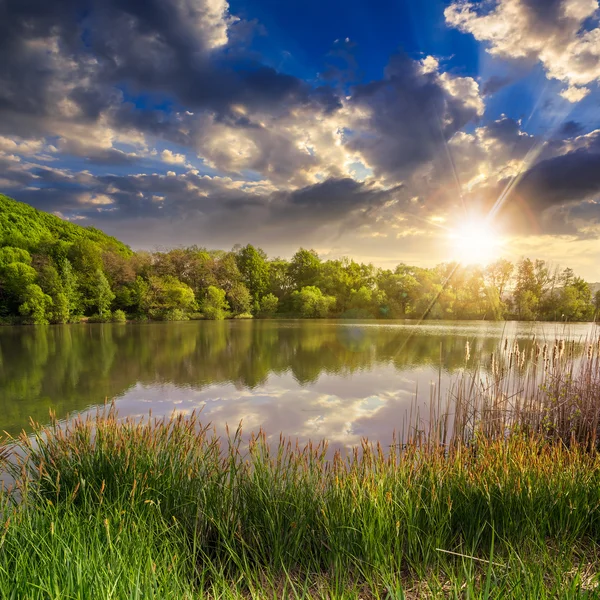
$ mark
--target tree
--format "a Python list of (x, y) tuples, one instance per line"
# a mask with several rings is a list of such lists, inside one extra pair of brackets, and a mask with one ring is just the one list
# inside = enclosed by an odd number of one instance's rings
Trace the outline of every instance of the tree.
[(249, 291), (254, 302), (258, 303), (260, 297), (267, 291), (269, 284), (269, 264), (265, 253), (261, 249), (257, 249), (249, 244), (237, 251), (236, 258), (236, 262), (243, 282)]
[(23, 262), (13, 262), (3, 267), (1, 272), (4, 288), (10, 295), (16, 298), (20, 298), (27, 286), (34, 283), (37, 278), (37, 273), (34, 268)]
[(43, 290), (36, 284), (28, 284), (23, 293), (23, 303), (19, 306), (19, 311), (22, 316), (27, 317), (35, 324), (47, 324), (48, 320), (47, 315), (48, 311), (52, 305), (52, 298), (43, 292)]
[(572, 321), (580, 321), (590, 319), (593, 315), (594, 309), (590, 287), (583, 279), (574, 276), (567, 279), (570, 283), (561, 290), (559, 307), (561, 319)]
[(209, 286), (206, 292), (206, 295), (202, 303), (201, 308), (205, 318), (212, 320), (222, 320), (226, 318), (229, 307), (225, 297), (225, 291), (214, 286)]
[(270, 316), (274, 315), (277, 311), (279, 301), (277, 297), (273, 294), (269, 293), (261, 299), (260, 304), (260, 312), (261, 316)]
[(486, 267), (485, 272), (486, 281), (488, 285), (496, 289), (499, 298), (502, 299), (505, 292), (510, 281), (511, 276), (514, 270), (514, 265), (509, 261), (505, 259), (499, 259)]
[(69, 303), (63, 288), (62, 280), (56, 268), (51, 264), (44, 264), (39, 272), (38, 283), (44, 293), (51, 297), (52, 301), (52, 307), (47, 316), (50, 321), (54, 323), (68, 323), (70, 315)]
[(100, 247), (94, 242), (87, 238), (83, 238), (76, 241), (69, 251), (68, 259), (77, 275), (77, 288), (80, 294), (82, 308), (86, 309), (90, 312), (98, 309), (98, 271), (103, 272), (102, 251)]
[(0, 269), (12, 263), (23, 263), (31, 266), (32, 259), (30, 253), (26, 250), (8, 246), (0, 248)]
[(230, 307), (234, 314), (250, 313), (252, 306), (252, 297), (247, 287), (242, 282), (236, 282), (226, 294), (226, 298)]
[(139, 306), (143, 312), (156, 319), (179, 320), (179, 317), (185, 317), (186, 313), (196, 309), (197, 305), (193, 291), (188, 285), (171, 276), (161, 277), (151, 276), (147, 282), (142, 278), (138, 277), (135, 286), (135, 295)]
[(60, 271), (62, 286), (62, 290), (67, 300), (69, 311), (69, 317), (80, 314), (81, 310), (81, 296), (78, 289), (77, 278), (70, 261), (65, 257), (60, 264)]
[(299, 290), (305, 287), (315, 286), (320, 272), (321, 262), (317, 253), (313, 250), (308, 250), (301, 248), (295, 254), (290, 262), (288, 271), (291, 278), (294, 283), (296, 289)]
[(99, 316), (103, 317), (110, 313), (110, 306), (115, 297), (115, 295), (111, 289), (108, 281), (101, 269), (97, 269), (96, 274), (95, 299), (95, 305), (97, 308)]
[(317, 287), (313, 286), (308, 286), (299, 291), (297, 289), (292, 295), (292, 302), (295, 309), (303, 318), (323, 318), (327, 316), (334, 305), (336, 301), (334, 297), (323, 295), (322, 291)]
[(538, 306), (540, 302), (541, 290), (539, 286), (539, 279), (536, 275), (536, 267), (532, 261), (527, 258), (520, 261), (517, 266), (517, 270), (515, 288), (513, 296), (514, 312), (519, 320), (533, 320), (537, 318)]

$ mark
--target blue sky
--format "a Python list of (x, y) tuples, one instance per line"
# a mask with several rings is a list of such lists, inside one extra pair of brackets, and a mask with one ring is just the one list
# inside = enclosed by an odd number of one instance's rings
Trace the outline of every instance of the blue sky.
[(298, 246), (312, 247), (326, 257), (350, 255), (385, 267), (403, 261), (427, 266), (458, 257), (455, 239), (480, 233), (493, 242), (485, 258), (530, 256), (573, 267), (591, 280), (599, 280), (600, 218), (600, 36), (598, 0), (379, 1), (340, 0), (68, 0), (61, 3), (6, 1), (6, 17), (0, 26), (0, 192), (78, 223), (100, 227), (136, 248), (190, 244), (226, 248), (251, 241), (273, 254), (290, 256)]

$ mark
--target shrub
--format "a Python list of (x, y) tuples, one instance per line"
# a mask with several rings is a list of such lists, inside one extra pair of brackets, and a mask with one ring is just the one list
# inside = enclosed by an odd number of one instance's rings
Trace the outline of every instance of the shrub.
[(122, 310), (118, 309), (113, 312), (112, 319), (113, 322), (122, 323), (126, 323), (127, 319), (125, 312)]
[(184, 310), (177, 308), (167, 310), (167, 311), (163, 313), (162, 320), (167, 321), (185, 321), (190, 319), (187, 314)]

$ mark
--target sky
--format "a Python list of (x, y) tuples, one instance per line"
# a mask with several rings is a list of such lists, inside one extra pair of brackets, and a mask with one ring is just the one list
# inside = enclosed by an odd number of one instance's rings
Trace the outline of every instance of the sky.
[(598, 0), (378, 0), (55, 0), (0, 0), (0, 192), (79, 224), (97, 226), (139, 250), (191, 245), (227, 249), (238, 243), (259, 245), (271, 256), (290, 257), (299, 247), (314, 248), (324, 259), (348, 256), (384, 267), (405, 263), (428, 267), (444, 261), (483, 262), (502, 256), (514, 260), (527, 256), (570, 267), (590, 281), (600, 281), (600, 8)]

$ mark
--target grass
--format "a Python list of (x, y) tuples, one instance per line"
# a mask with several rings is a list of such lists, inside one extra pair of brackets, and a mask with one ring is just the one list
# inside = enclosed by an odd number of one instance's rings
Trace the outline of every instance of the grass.
[(478, 368), (464, 371), (451, 390), (449, 409), (438, 411), (425, 435), (413, 434), (387, 449), (366, 442), (347, 457), (337, 454), (329, 461), (325, 442), (299, 447), (282, 438), (273, 444), (261, 433), (245, 442), (239, 429), (223, 441), (193, 415), (165, 420), (121, 421), (113, 411), (47, 428), (37, 427), (35, 435), (17, 441), (28, 459), (13, 467), (15, 485), (0, 495), (0, 598), (226, 598), (342, 598), (346, 599), (455, 598), (600, 598), (600, 455), (597, 451), (600, 402), (598, 342), (589, 344), (582, 355), (560, 342), (545, 350), (532, 342), (527, 350), (509, 345)]

